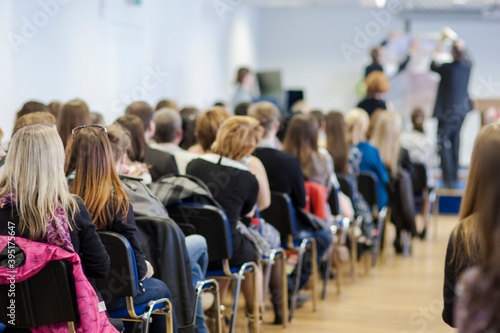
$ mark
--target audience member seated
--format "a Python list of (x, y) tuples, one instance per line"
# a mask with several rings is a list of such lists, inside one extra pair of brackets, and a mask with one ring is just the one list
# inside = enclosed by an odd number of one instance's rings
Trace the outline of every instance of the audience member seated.
[(21, 117), (27, 114), (35, 112), (44, 111), (48, 111), (50, 112), (49, 108), (44, 104), (40, 102), (36, 101), (27, 101), (17, 113), (16, 116), (16, 120)]
[[(134, 297), (134, 305), (143, 304), (155, 299), (166, 298), (172, 298), (169, 289), (162, 281), (152, 278), (154, 272), (150, 263), (145, 260), (145, 256), (141, 248), (142, 241), (136, 225), (133, 210), (129, 200), (125, 193), (115, 169), (111, 148), (107, 135), (107, 129), (93, 124), (92, 127), (81, 126), (74, 129), (68, 143), (65, 172), (70, 182), (70, 191), (80, 196), (83, 200), (97, 229), (116, 232), (126, 237), (129, 241), (134, 252), (139, 278), (146, 292)], [(126, 302), (124, 296), (107, 302), (107, 309), (111, 312), (126, 308)], [(174, 318), (174, 330), (177, 331), (176, 321)]]
[[(80, 255), (82, 265), (86, 276), (94, 278), (103, 278), (107, 276), (110, 270), (110, 259), (96, 232), (96, 228), (83, 202), (79, 197), (70, 194), (64, 174), (64, 148), (57, 132), (47, 126), (39, 125), (30, 125), (18, 130), (10, 143), (9, 155), (4, 168), (0, 175), (0, 235), (11, 235), (11, 223), (15, 226), (14, 231), (15, 235), (26, 239), (58, 246), (69, 252), (73, 252)], [(88, 299), (97, 311), (98, 300), (96, 295), (95, 299)]]
[[(475, 141), (468, 177), (460, 210), (460, 222), (454, 229), (450, 236), (445, 259), (445, 276), (443, 292), (444, 303), (443, 318), (448, 325), (455, 327), (462, 321), (455, 321), (454, 312), (456, 297), (456, 286), (458, 278), (466, 269), (476, 266), (487, 270), (491, 268), (494, 261), (498, 261), (497, 252), (493, 254), (488, 246), (493, 240), (496, 247), (498, 243), (497, 228), (498, 200), (498, 173), (500, 162), (498, 158), (498, 151), (500, 147), (500, 124), (496, 123), (484, 127), (479, 133)], [(478, 315), (482, 314), (481, 318), (491, 325), (491, 321), (488, 313), (490, 304), (480, 308), (480, 303), (475, 302), (468, 305), (476, 305), (471, 308), (471, 319), (478, 319)], [(481, 294), (477, 294), (478, 299), (482, 293), (484, 298), (491, 294), (487, 293), (490, 287), (488, 282), (492, 283), (498, 280), (485, 280), (478, 277), (484, 284), (474, 291)], [(492, 317), (497, 324), (498, 319), (495, 313)], [(469, 332), (467, 329), (459, 332)], [(496, 237), (491, 241), (489, 237)]]
[(413, 166), (408, 157), (408, 150), (400, 148), (401, 118), (399, 114), (394, 112), (384, 112), (378, 118), (378, 120), (374, 127), (372, 137), (370, 142), (379, 150), (380, 156), (390, 175), (390, 182), (387, 188), (389, 196), (389, 205), (391, 208), (391, 221), (396, 225), (396, 237), (394, 244), (397, 253), (402, 253), (403, 249), (401, 242), (401, 231), (405, 230), (415, 237), (417, 233), (415, 223), (415, 207), (413, 186), (412, 179)]
[(240, 102), (234, 109), (234, 115), (239, 116), (247, 116), (248, 114), (248, 108), (250, 107), (251, 103), (252, 102)]
[(383, 112), (387, 112), (387, 110), (385, 109), (377, 108), (370, 117), (370, 119), (368, 127), (366, 134), (366, 138), (369, 140), (370, 140), (374, 129), (374, 127), (378, 120), (378, 118)]
[(390, 84), (389, 81), (382, 71), (373, 71), (367, 76), (365, 80), (366, 90), (366, 96), (363, 100), (358, 103), (357, 107), (365, 110), (370, 117), (376, 109), (388, 109), (386, 102), (382, 98), (382, 94), (388, 92), (390, 88)]
[(422, 164), (426, 167), (427, 173), (427, 181), (429, 187), (433, 185), (432, 169), (438, 165), (437, 150), (437, 146), (435, 140), (434, 140), (428, 136), (424, 129), (425, 118), (425, 114), (423, 110), (417, 107), (411, 114), (412, 127), (413, 127), (411, 131), (402, 133), (401, 138), (401, 146), (408, 150), (409, 156), (412, 163), (417, 163)]
[(90, 112), (90, 123), (88, 124), (97, 125), (104, 125), (104, 119), (103, 115), (97, 112)]
[[(499, 268), (500, 220), (498, 204), (500, 200), (500, 175), (498, 171), (500, 167), (500, 161), (498, 152), (500, 140), (500, 128), (498, 123), (484, 129), (477, 139), (466, 189), (466, 197), (464, 197), (464, 215), (474, 211), (472, 215), (462, 220), (452, 236), (455, 242), (451, 243), (452, 256), (451, 265), (447, 260), (447, 269), (448, 277), (465, 267), (459, 264), (476, 264), (477, 266), (466, 270), (460, 277), (459, 283), (455, 289), (458, 298), (452, 323), (448, 322), (458, 328), (457, 332), (500, 332), (500, 324), (498, 318), (499, 309), (500, 272)], [(452, 296), (451, 292), (445, 292), (445, 301), (450, 300), (447, 296)], [(486, 183), (474, 182), (485, 181)]]
[(218, 129), (224, 121), (230, 117), (230, 116), (224, 109), (220, 108), (213, 108), (213, 109), (203, 112), (199, 115), (196, 121), (195, 128), (195, 135), (197, 144), (191, 147), (188, 151), (197, 154), (203, 154), (209, 152), (214, 141), (215, 141)]
[(183, 137), (179, 145), (182, 149), (187, 150), (191, 147), (196, 144), (195, 129), (196, 120), (200, 113), (198, 109), (193, 107), (185, 107), (179, 111), (182, 121)]
[(165, 175), (178, 173), (178, 169), (174, 157), (170, 154), (160, 150), (154, 149), (149, 145), (155, 133), (155, 123), (153, 118), (154, 110), (146, 102), (134, 102), (128, 106), (125, 112), (126, 115), (134, 115), (139, 117), (143, 123), (144, 135), (144, 139), (146, 143), (144, 161), (148, 166), (153, 182)]
[[(249, 109), (249, 116), (256, 118), (264, 129), (264, 136), (257, 149), (255, 150), (254, 155), (260, 159), (265, 167), (268, 178), (271, 191), (275, 191), (289, 194), (295, 209), (304, 209), (306, 205), (306, 193), (304, 184), (305, 182), (300, 160), (294, 155), (276, 149), (275, 142), (276, 135), (280, 126), (279, 119), (279, 111), (274, 104), (267, 102), (260, 102), (252, 105)], [(329, 248), (331, 237), (328, 231), (317, 231), (309, 230), (305, 221), (299, 221), (297, 233), (294, 237), (297, 240), (307, 237), (313, 237), (317, 240), (318, 248), (318, 260), (320, 264), (323, 253)], [(310, 265), (304, 265), (301, 273), (300, 288), (303, 288), (309, 279), (311, 272)], [(289, 280), (289, 291), (293, 291), (293, 278), (297, 272), (295, 272)]]
[(42, 112), (35, 112), (25, 115), (21, 117), (16, 120), (12, 134), (12, 136), (20, 129), (27, 126), (32, 125), (38, 124), (43, 125), (50, 127), (56, 131), (57, 131), (56, 118), (49, 112), (44, 111)]
[(350, 185), (352, 192), (351, 198), (356, 218), (361, 216), (363, 220), (361, 225), (357, 225), (359, 226), (365, 239), (361, 238), (359, 242), (368, 246), (372, 245), (373, 237), (373, 217), (371, 209), (358, 190), (357, 178), (353, 175), (353, 171), (350, 167), (349, 160), (349, 146), (347, 142), (346, 127), (343, 114), (339, 112), (331, 112), (325, 116), (326, 125), (327, 145), (327, 149), (334, 161), (334, 168), (335, 172), (346, 177)]
[(3, 144), (2, 141), (4, 134), (3, 130), (0, 127), (0, 157), (1, 159), (5, 158), (6, 154), (3, 148)]
[(178, 105), (176, 101), (168, 99), (163, 99), (158, 102), (155, 108), (155, 111), (157, 111), (164, 108), (170, 108), (176, 110), (178, 110)]
[(358, 177), (361, 172), (369, 171), (374, 173), (377, 177), (377, 186), (378, 208), (379, 210), (388, 204), (388, 195), (385, 187), (389, 182), (389, 175), (385, 166), (380, 157), (378, 150), (367, 141), (366, 134), (369, 122), (369, 117), (365, 110), (359, 109), (353, 109), (347, 113), (345, 120), (347, 131), (347, 141), (350, 146), (349, 157), (349, 162), (353, 177)]
[[(186, 253), (189, 258), (190, 265), (189, 269), (192, 274), (192, 278), (196, 280), (201, 280), (205, 279), (208, 265), (208, 253), (207, 244), (205, 238), (199, 235), (192, 235), (185, 237), (175, 222), (168, 220), (168, 214), (164, 206), (155, 197), (156, 201), (151, 204), (156, 206), (154, 209), (145, 207), (146, 212), (159, 210), (162, 212), (150, 216), (156, 216), (167, 217), (163, 228), (167, 232), (158, 236), (165, 244), (165, 250), (162, 250), (158, 244), (153, 245), (155, 255), (159, 262), (160, 270), (156, 276), (161, 279), (171, 287), (174, 308), (178, 309), (176, 314), (181, 315), (190, 322), (192, 313), (181, 314), (179, 311), (190, 304), (186, 299), (192, 299), (194, 295), (194, 291), (186, 285), (187, 281), (185, 279), (186, 275), (186, 261), (182, 254)], [(127, 157), (127, 152), (130, 151), (131, 142), (128, 131), (119, 125), (107, 125), (108, 138), (110, 143), (116, 170), (123, 170), (123, 162)], [(202, 333), (207, 332), (203, 313), (203, 309), (200, 305), (197, 310), (196, 332)], [(144, 186), (140, 179), (128, 179), (127, 184), (133, 183), (134, 187)], [(147, 200), (140, 202), (142, 207), (151, 201), (149, 197)], [(127, 185), (124, 185), (124, 175), (119, 175), (125, 190)], [(132, 206), (134, 206), (134, 198), (129, 196)], [(174, 274), (162, 274), (161, 271), (165, 272), (170, 271)], [(136, 116), (122, 116), (118, 119), (126, 117), (137, 118)], [(147, 192), (146, 195), (154, 197), (152, 193)], [(162, 269), (163, 266), (168, 266), (168, 269)], [(134, 211), (137, 217), (137, 208)], [(142, 130), (142, 125), (138, 127)], [(186, 250), (181, 250), (183, 246)], [(147, 236), (155, 238), (151, 235)]]
[(78, 126), (90, 124), (90, 114), (89, 109), (86, 103), (82, 100), (78, 99), (75, 99), (68, 102), (64, 105), (58, 120), (58, 131), (61, 138), (65, 147), (67, 146), (67, 142), (71, 134), (72, 129)]
[[(238, 266), (251, 261), (258, 262), (259, 253), (253, 242), (243, 235), (240, 229), (248, 226), (240, 226), (238, 221), (245, 218), (253, 209), (256, 203), (259, 190), (259, 184), (256, 178), (242, 161), (250, 155), (258, 144), (262, 135), (262, 129), (257, 121), (249, 117), (233, 117), (224, 122), (219, 130), (215, 141), (209, 154), (205, 154), (191, 161), (187, 167), (187, 174), (194, 176), (205, 182), (213, 194), (215, 199), (225, 211), (230, 225), (233, 252), (233, 256), (230, 261), (230, 266)], [(260, 301), (253, 299), (253, 276), (248, 274), (243, 282), (242, 289), (245, 296), (247, 313), (253, 313), (254, 302)], [(223, 300), (229, 286), (226, 280), (221, 285), (221, 299)], [(222, 175), (226, 180), (222, 186), (214, 180), (214, 175)], [(250, 318), (250, 323), (259, 318)]]
[(53, 101), (48, 104), (49, 111), (52, 115), (53, 114), (57, 121), (64, 105), (60, 102), (58, 101)]
[(157, 143), (154, 143), (150, 146), (155, 149), (163, 151), (170, 154), (174, 157), (180, 175), (186, 174), (186, 168), (189, 162), (197, 156), (179, 147), (179, 144), (183, 138), (182, 121), (181, 117), (177, 111), (173, 109), (164, 108), (156, 111), (154, 115), (154, 120), (156, 125), (154, 137)]
[(122, 126), (129, 134), (131, 143), (126, 152), (125, 160), (121, 164), (121, 169), (117, 169), (119, 174), (123, 174), (131, 177), (143, 179), (144, 184), (148, 184), (152, 182), (152, 178), (147, 165), (144, 162), (147, 146), (144, 133), (143, 124), (140, 118), (134, 115), (130, 114), (119, 117), (115, 120), (115, 124)]

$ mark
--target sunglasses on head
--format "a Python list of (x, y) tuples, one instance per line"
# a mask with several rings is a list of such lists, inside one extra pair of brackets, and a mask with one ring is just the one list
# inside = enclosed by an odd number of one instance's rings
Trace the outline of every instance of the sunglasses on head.
[(72, 135), (79, 131), (80, 130), (84, 128), (96, 128), (101, 130), (104, 131), (105, 135), (107, 136), (108, 133), (106, 128), (102, 126), (98, 125), (82, 125), (73, 129), (71, 133)]

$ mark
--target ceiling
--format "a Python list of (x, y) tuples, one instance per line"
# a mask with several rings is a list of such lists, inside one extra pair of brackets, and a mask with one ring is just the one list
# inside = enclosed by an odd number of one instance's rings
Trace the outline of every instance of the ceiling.
[[(426, 11), (430, 10), (457, 11), (484, 11), (500, 5), (500, 0), (399, 0), (405, 4), (406, 11)], [(245, 0), (248, 4), (259, 7), (282, 8), (315, 7), (377, 7), (377, 3), (384, 3), (384, 0)]]

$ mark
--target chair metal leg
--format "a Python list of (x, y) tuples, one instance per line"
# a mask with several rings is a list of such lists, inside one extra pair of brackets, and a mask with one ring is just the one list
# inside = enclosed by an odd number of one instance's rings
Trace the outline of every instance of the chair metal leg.
[(318, 277), (317, 256), (317, 250), (316, 241), (315, 239), (311, 239), (312, 262), (311, 265), (312, 273), (311, 278), (313, 279), (312, 288), (312, 296), (313, 308), (313, 312), (317, 312), (317, 289)]
[(381, 248), (382, 244), (385, 222), (387, 214), (387, 208), (383, 207), (379, 213), (378, 216), (378, 231), (376, 243), (374, 248), (372, 262), (372, 266), (375, 267)]
[(215, 319), (216, 333), (222, 333), (222, 329), (220, 307), (220, 297), (219, 286), (218, 282), (214, 279), (207, 279), (209, 280), (198, 281), (196, 287), (195, 286), (196, 294), (195, 306), (194, 308), (192, 325), (195, 326), (197, 318), (197, 312), (200, 301), (201, 294), (204, 292), (211, 292), (214, 296)]
[[(252, 268), (254, 273), (258, 272), (258, 267), (256, 263), (252, 262), (247, 262), (242, 265), (239, 271), (235, 276), (236, 282), (235, 286), (232, 311), (229, 330), (229, 333), (235, 333), (235, 324), (237, 312), (239, 297), (240, 292), (241, 288), (241, 283), (244, 277), (244, 273), (250, 268)], [(258, 297), (255, 297), (255, 303), (258, 310)], [(256, 277), (254, 280), (254, 288), (257, 286)], [(254, 290), (255, 294), (254, 296), (258, 296), (258, 287), (257, 290)]]
[[(333, 255), (334, 247), (333, 241), (329, 248), (327, 253), (326, 266), (323, 283), (323, 287), (321, 297), (322, 300), (326, 299), (326, 295), (327, 285), (329, 280), (331, 268), (332, 259)], [(338, 276), (337, 279), (338, 281)]]
[(264, 272), (264, 277), (263, 298), (264, 302), (267, 298), (267, 294), (270, 282), (271, 271), (273, 266), (275, 262), (275, 258), (277, 253), (277, 249), (272, 249), (271, 251), (268, 259), (266, 268)]
[(288, 280), (286, 270), (286, 258), (285, 251), (281, 249), (282, 253), (282, 258), (281, 262), (282, 268), (282, 305), (283, 327), (287, 329), (288, 323), (288, 310), (289, 312), (288, 305)]
[(439, 203), (440, 197), (437, 192), (434, 192), (432, 198), (430, 198), (431, 202), (431, 205), (433, 205), (432, 224), (434, 224), (434, 239), (438, 239), (438, 228), (439, 208)]
[(303, 241), (299, 249), (297, 250), (298, 254), (298, 260), (296, 270), (296, 276), (295, 283), (292, 296), (290, 308), (290, 318), (293, 318), (296, 307), (298, 291), (299, 291), (301, 273), (303, 264), (303, 257), (307, 246), (308, 245), (302, 246), (305, 241), (307, 245), (307, 241), (308, 240), (303, 240)]
[(352, 223), (348, 230), (349, 235), (351, 242), (351, 257), (350, 266), (351, 264), (350, 270), (352, 282), (358, 281), (357, 280), (358, 271), (357, 268), (357, 243), (358, 241), (356, 236), (355, 235), (355, 227)]
[(75, 328), (74, 323), (73, 321), (69, 321), (68, 323), (67, 321), (68, 329), (69, 333), (76, 333), (76, 332)]
[[(170, 300), (166, 298), (162, 299), (155, 300), (149, 302), (147, 308), (149, 309), (140, 317), (143, 323), (142, 328), (142, 333), (148, 333), (152, 314), (165, 316), (166, 322), (166, 333), (173, 333), (173, 308)], [(165, 307), (153, 311), (155, 305), (160, 303), (165, 303)]]

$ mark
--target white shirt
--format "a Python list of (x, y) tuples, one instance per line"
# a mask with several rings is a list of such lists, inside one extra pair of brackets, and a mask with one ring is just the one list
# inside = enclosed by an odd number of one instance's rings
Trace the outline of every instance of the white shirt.
[(177, 166), (180, 175), (185, 175), (187, 166), (190, 161), (200, 156), (189, 152), (172, 143), (153, 143), (149, 147), (156, 149), (166, 152), (174, 156)]

